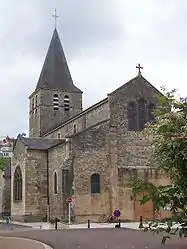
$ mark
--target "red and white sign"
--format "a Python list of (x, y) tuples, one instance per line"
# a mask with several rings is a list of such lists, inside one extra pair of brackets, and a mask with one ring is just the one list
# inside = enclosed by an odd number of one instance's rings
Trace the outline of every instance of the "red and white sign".
[(66, 200), (67, 203), (72, 203), (72, 198), (70, 197), (69, 196)]

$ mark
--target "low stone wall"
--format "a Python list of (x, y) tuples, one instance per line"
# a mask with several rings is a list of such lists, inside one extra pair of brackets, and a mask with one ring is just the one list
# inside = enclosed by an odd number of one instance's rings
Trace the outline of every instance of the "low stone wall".
[(0, 237), (0, 249), (52, 249), (52, 248), (40, 242), (34, 240), (28, 239), (19, 238), (13, 237)]

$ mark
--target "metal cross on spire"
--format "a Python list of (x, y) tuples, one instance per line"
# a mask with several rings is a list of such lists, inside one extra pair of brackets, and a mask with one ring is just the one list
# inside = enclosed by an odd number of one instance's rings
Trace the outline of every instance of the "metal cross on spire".
[(57, 26), (57, 18), (60, 16), (57, 15), (57, 11), (55, 7), (55, 13), (52, 15), (55, 19), (55, 30)]
[(141, 69), (143, 69), (143, 68), (139, 63), (138, 66), (135, 67), (138, 69), (138, 75), (141, 75)]

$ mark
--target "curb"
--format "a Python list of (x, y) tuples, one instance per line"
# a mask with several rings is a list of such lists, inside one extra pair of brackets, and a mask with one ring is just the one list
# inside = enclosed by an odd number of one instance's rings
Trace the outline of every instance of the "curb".
[(25, 238), (17, 237), (12, 237), (4, 236), (0, 236), (0, 239), (10, 239), (21, 240), (26, 242), (30, 242), (28, 241), (32, 242), (30, 243), (35, 242), (37, 244), (38, 244), (42, 245), (44, 249), (54, 249), (52, 247), (37, 240)]

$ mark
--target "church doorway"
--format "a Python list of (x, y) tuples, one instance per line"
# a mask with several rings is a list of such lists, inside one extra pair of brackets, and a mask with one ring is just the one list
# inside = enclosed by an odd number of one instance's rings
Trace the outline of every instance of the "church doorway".
[(138, 195), (137, 196), (134, 202), (134, 220), (139, 221), (140, 217), (141, 216), (142, 216), (144, 221), (152, 221), (154, 219), (153, 202), (151, 201), (148, 202), (143, 205), (141, 205), (140, 201), (142, 198), (144, 194), (145, 193), (142, 193)]

